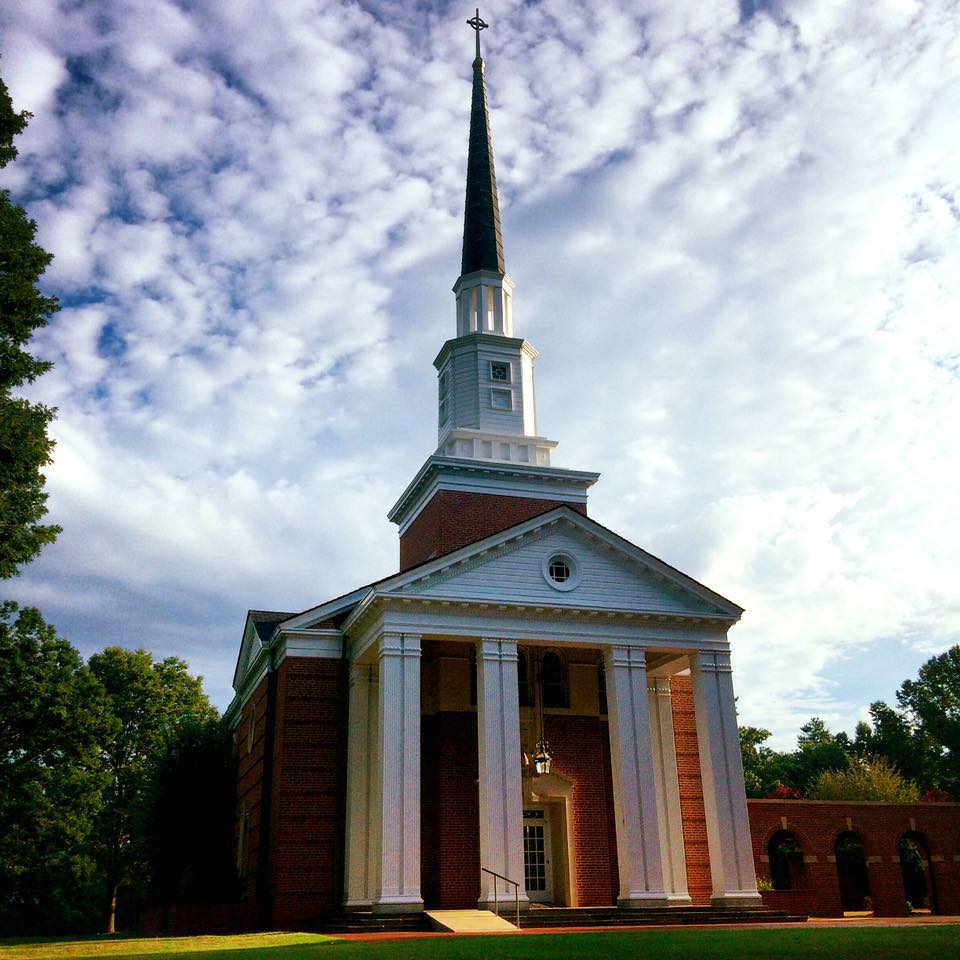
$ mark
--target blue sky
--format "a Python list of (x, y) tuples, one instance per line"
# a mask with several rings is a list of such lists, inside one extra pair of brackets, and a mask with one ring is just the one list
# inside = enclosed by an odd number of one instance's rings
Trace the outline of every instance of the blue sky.
[[(960, 10), (956, 2), (759, 2), (495, 3), (481, 10), (508, 270), (516, 282), (515, 327), (537, 347), (540, 432), (559, 441), (555, 464), (603, 472), (591, 496), (591, 516), (747, 607), (732, 635), (741, 720), (770, 727), (785, 746), (813, 713), (846, 730), (931, 655), (960, 640), (960, 409), (957, 299), (960, 274)], [(2, 180), (38, 221), (41, 242), (57, 256), (45, 282), (65, 306), (35, 347), (57, 365), (30, 393), (59, 407), (49, 506), (63, 536), (3, 592), (40, 608), (85, 654), (114, 642), (185, 657), (224, 707), (246, 608), (300, 609), (396, 570), (398, 549), (386, 512), (435, 444), (434, 353), (455, 328), (451, 287), (458, 274), (472, 51), (468, 8), (390, 3), (302, 3), (16, 0), (0, 9), (0, 67), (17, 105), (36, 114)]]

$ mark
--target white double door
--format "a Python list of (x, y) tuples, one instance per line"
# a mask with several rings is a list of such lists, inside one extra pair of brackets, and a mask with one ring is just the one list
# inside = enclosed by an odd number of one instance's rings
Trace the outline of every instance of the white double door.
[(554, 896), (551, 845), (550, 815), (547, 808), (524, 808), (523, 820), (524, 828), (524, 870), (527, 896), (531, 902), (552, 902)]

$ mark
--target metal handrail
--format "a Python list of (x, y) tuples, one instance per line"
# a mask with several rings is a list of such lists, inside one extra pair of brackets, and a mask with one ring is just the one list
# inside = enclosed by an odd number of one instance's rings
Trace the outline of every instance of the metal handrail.
[(520, 929), (520, 915), (519, 886), (518, 882), (487, 868), (481, 867), (481, 871), (489, 874), (494, 877), (494, 890), (495, 914), (499, 917), (499, 903), (496, 880), (501, 878), (505, 883), (513, 885), (515, 892), (516, 926)]

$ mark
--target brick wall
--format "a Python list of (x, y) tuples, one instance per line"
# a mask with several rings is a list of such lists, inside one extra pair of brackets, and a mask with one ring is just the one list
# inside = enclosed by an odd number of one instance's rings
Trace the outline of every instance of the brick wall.
[(345, 778), (345, 693), (342, 661), (318, 658), (286, 658), (278, 669), (270, 855), (272, 925), (283, 929), (326, 914), (338, 912), (342, 898), (342, 881), (344, 836), (343, 813)]
[[(266, 741), (268, 682), (265, 677), (244, 706), (236, 729), (235, 758), (237, 779), (235, 829), (235, 843), (239, 845), (241, 825), (244, 811), (247, 817), (247, 830), (243, 853), (238, 864), (242, 894), (245, 900), (257, 899), (257, 874), (260, 855), (261, 823), (264, 783), (264, 758)], [(249, 735), (251, 720), (253, 724), (252, 744)]]
[(544, 722), (545, 736), (549, 743), (552, 759), (551, 770), (572, 783), (571, 798), (577, 901), (579, 907), (615, 904), (619, 891), (619, 881), (613, 807), (613, 794), (607, 724), (598, 717), (562, 715), (547, 715)]
[(427, 908), (475, 908), (480, 893), (479, 876), (480, 871), (477, 714), (470, 712), (444, 712), (422, 717), (421, 850), (422, 895)]
[(686, 676), (673, 676), (670, 681), (674, 730), (688, 888), (693, 904), (710, 904), (712, 885), (705, 817), (695, 714), (691, 680)]
[(928, 878), (932, 878), (935, 911), (946, 914), (960, 914), (960, 804), (920, 804), (842, 803), (805, 801), (747, 800), (757, 875), (769, 877), (768, 843), (773, 834), (783, 829), (792, 831), (800, 844), (805, 860), (805, 881), (800, 889), (763, 895), (766, 902), (785, 904), (816, 916), (839, 916), (842, 912), (834, 845), (840, 834), (852, 830), (860, 835), (868, 861), (867, 870), (869, 893), (877, 916), (900, 916), (908, 913), (899, 858), (898, 841), (903, 834), (911, 831), (924, 836), (930, 855)]
[[(434, 557), (440, 556), (562, 505), (560, 501), (443, 490), (439, 490), (400, 538), (400, 571), (405, 570)], [(586, 516), (586, 504), (566, 504)]]

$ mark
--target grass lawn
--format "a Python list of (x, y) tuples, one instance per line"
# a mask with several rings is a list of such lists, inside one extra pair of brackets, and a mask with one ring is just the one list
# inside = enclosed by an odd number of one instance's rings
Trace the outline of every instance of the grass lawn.
[(368, 942), (351, 942), (312, 934), (259, 934), (230, 937), (155, 938), (109, 938), (0, 941), (0, 960), (84, 960), (94, 958), (196, 957), (202, 960), (379, 960), (386, 957), (395, 960), (515, 960), (573, 960), (631, 960), (648, 957), (652, 960), (775, 960), (950, 960), (960, 957), (960, 925), (907, 927), (839, 928), (807, 927), (725, 930), (659, 929), (629, 932), (578, 933), (493, 937), (450, 937)]

